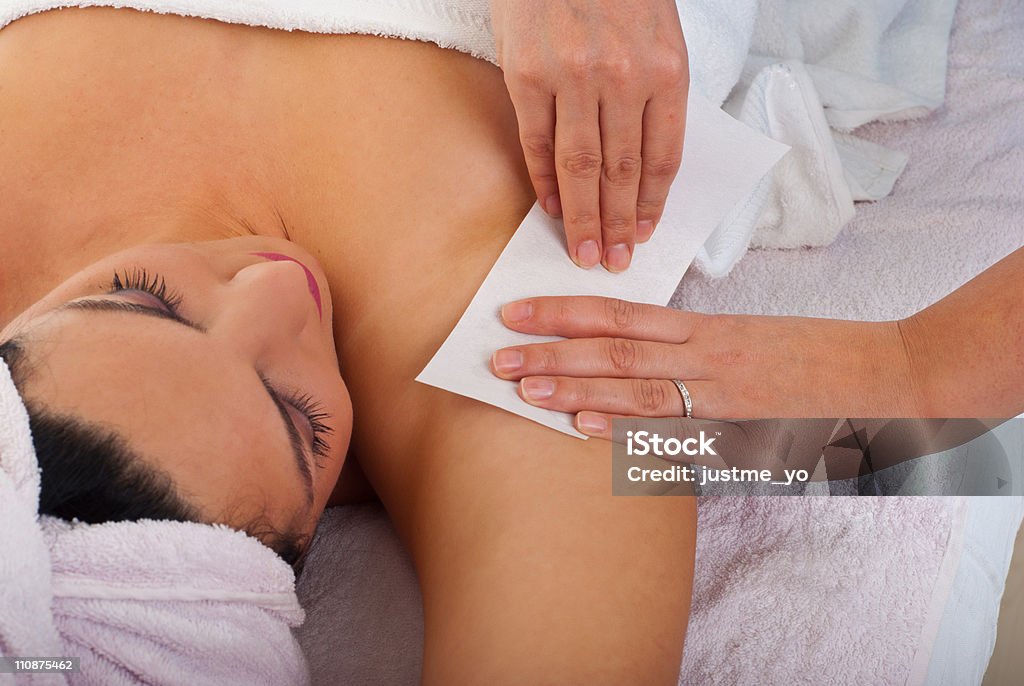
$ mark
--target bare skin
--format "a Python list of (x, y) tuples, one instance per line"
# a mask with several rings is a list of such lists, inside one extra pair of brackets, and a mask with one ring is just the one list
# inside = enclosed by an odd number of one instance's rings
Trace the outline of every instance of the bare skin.
[(0, 236), (5, 256), (0, 277), (0, 326), (80, 268), (118, 250), (144, 243), (202, 241), (252, 233), (290, 238), (317, 257), (326, 272), (334, 300), (335, 340), (354, 410), (353, 450), (414, 556), (427, 612), (424, 680), (428, 683), (625, 683), (675, 683), (688, 614), (695, 534), (695, 505), (690, 498), (612, 498), (608, 444), (574, 440), (490, 407), (412, 382), (447, 334), (534, 198), (511, 107), (499, 70), (467, 56), (425, 44), (365, 37), (292, 34), (120, 10), (90, 9), (46, 13), (20, 20), (0, 32)]
[(498, 58), (518, 117), (520, 137), (539, 203), (551, 216), (563, 217), (569, 254), (580, 267), (589, 268), (599, 263), (612, 272), (628, 268), (636, 242), (644, 242), (653, 234), (682, 155), (688, 83), (687, 53), (674, 0), (555, 2), (525, 3), (514, 0), (492, 0), (490, 4)]
[(562, 336), (569, 340), (496, 350), (491, 363), (496, 375), (519, 382), (523, 401), (550, 409), (576, 413), (576, 427), (592, 436), (611, 438), (611, 419), (624, 416), (679, 417), (684, 410), (681, 396), (669, 379), (684, 378), (692, 395), (694, 416), (720, 419), (737, 418), (830, 416), (934, 418), (939, 417), (1011, 418), (1024, 412), (1024, 313), (1018, 305), (1024, 277), (1024, 248), (1018, 249), (946, 297), (918, 313), (901, 321), (860, 322), (794, 317), (706, 315), (635, 303), (590, 297), (542, 297), (505, 305), (501, 314), (508, 327), (527, 333)]

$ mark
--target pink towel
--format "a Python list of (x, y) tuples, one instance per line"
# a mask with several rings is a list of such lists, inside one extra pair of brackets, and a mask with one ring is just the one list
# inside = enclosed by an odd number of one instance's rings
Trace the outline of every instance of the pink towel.
[[(965, 504), (963, 498), (725, 497), (701, 498), (696, 573), (686, 649), (679, 684), (791, 684), (807, 678), (807, 683), (894, 684), (921, 683), (910, 678), (917, 659), (927, 666), (934, 635), (962, 551)], [(898, 537), (879, 533), (899, 531)]]

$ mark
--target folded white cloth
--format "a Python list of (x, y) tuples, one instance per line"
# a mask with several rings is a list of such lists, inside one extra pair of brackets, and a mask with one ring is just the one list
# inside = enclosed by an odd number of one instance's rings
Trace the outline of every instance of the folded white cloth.
[(751, 201), (752, 206), (714, 233), (697, 260), (703, 272), (723, 277), (750, 247), (790, 248), (829, 245), (854, 215), (854, 200), (876, 200), (888, 195), (908, 160), (903, 154), (841, 134), (868, 122), (922, 117), (943, 103), (948, 42), (956, 0), (817, 0), (733, 0), (729, 2), (694, 2), (685, 3), (681, 16), (690, 52), (692, 79), (697, 88), (736, 117), (793, 149)]
[(825, 108), (830, 125), (839, 130), (847, 131), (875, 120), (891, 121), (922, 116), (942, 104), (945, 92), (948, 43), (957, 0), (761, 0), (746, 72), (757, 72), (764, 64), (793, 59), (804, 63)]
[[(18, 675), (18, 684), (307, 684), (306, 663), (291, 631), (305, 616), (295, 596), (293, 571), (274, 552), (246, 534), (228, 528), (194, 523), (143, 521), (91, 525), (38, 516), (40, 478), (26, 411), (5, 364), (0, 360), (0, 655), (34, 657), (80, 657), (81, 673)], [(13, 674), (0, 674), (0, 685), (15, 683)]]

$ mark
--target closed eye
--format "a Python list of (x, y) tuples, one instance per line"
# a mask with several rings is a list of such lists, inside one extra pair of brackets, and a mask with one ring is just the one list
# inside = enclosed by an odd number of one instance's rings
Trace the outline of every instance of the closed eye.
[[(82, 298), (70, 301), (57, 308), (55, 312), (70, 311), (120, 313), (125, 313), (151, 317), (164, 321), (168, 321), (201, 333), (207, 333), (205, 328), (183, 317), (179, 313), (163, 308), (132, 302), (114, 294), (101, 298)], [(261, 376), (261, 380), (269, 396), (281, 416), (284, 428), (295, 459), (295, 463), (303, 482), (307, 503), (311, 505), (314, 500), (314, 495), (311, 462), (313, 457), (307, 457), (307, 449), (281, 395)], [(316, 447), (315, 443), (308, 448), (311, 455)], [(301, 413), (301, 409), (295, 408)]]

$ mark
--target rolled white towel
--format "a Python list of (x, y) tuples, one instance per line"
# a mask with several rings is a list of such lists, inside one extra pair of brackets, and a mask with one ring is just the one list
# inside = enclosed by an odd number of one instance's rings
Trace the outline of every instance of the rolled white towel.
[[(889, 194), (908, 160), (902, 153), (862, 141), (844, 133), (866, 123), (924, 116), (940, 105), (944, 96), (948, 42), (956, 0), (824, 0), (808, 1), (694, 0), (685, 4), (681, 15), (690, 53), (691, 78), (695, 88), (720, 103), (725, 100), (725, 110), (766, 135), (792, 148), (759, 190), (715, 231), (698, 257), (698, 265), (711, 276), (725, 276), (750, 246), (780, 248), (829, 246), (854, 214), (854, 200), (877, 200)], [(750, 22), (751, 4), (755, 4), (756, 21)]]
[[(307, 664), (291, 632), (305, 617), (295, 595), (293, 570), (258, 540), (226, 527), (184, 522), (152, 521), (81, 524), (38, 515), (40, 478), (27, 413), (6, 365), (0, 360), (0, 656), (81, 657), (81, 672), (65, 677), (51, 674), (19, 675), (19, 684), (83, 683), (88, 684), (307, 684)], [(0, 675), (0, 684), (14, 683), (12, 675)]]

